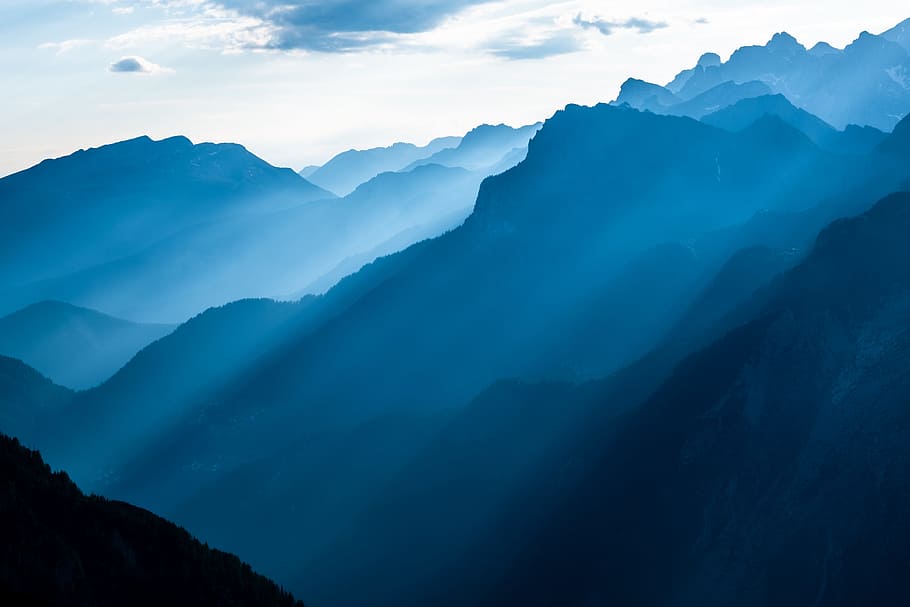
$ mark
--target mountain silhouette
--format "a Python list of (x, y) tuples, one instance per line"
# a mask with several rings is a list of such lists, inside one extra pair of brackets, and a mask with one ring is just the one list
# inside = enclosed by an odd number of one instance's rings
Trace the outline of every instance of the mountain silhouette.
[[(268, 549), (280, 534), (291, 544), (304, 524), (277, 514), (270, 532), (251, 538), (220, 517), (200, 522), (199, 512), (218, 507), (245, 485), (239, 479), (271, 479), (283, 469), (278, 486), (308, 486), (290, 465), (312, 437), (321, 437), (343, 453), (352, 431), (382, 416), (445, 415), (502, 377), (586, 378), (604, 376), (648, 352), (728, 258), (744, 245), (743, 238), (718, 237), (733, 229), (774, 236), (836, 216), (849, 204), (863, 205), (907, 178), (906, 162), (873, 154), (848, 157), (824, 153), (795, 127), (770, 116), (735, 134), (691, 120), (603, 105), (591, 108), (571, 106), (550, 119), (532, 141), (524, 163), (483, 183), (473, 215), (458, 229), (367, 266), (323, 295), (291, 304), (248, 301), (209, 311), (146, 349), (103, 386), (77, 396), (57, 419), (67, 433), (46, 432), (40, 442), (50, 461), (63, 464), (94, 489), (156, 509), (191, 527), (204, 524), (207, 538), (221, 538), (226, 548), (242, 551), (258, 568), (283, 580), (301, 579), (294, 563), (320, 563), (317, 543), (290, 550)], [(327, 535), (368, 505), (350, 506), (350, 486), (320, 477), (326, 502), (344, 504), (348, 515), (334, 519), (294, 500), (296, 516), (309, 512)], [(307, 596), (332, 596), (317, 574), (307, 583)], [(660, 259), (688, 259), (678, 277)], [(640, 279), (650, 290), (635, 283), (636, 267), (655, 269)], [(673, 291), (658, 288), (667, 275), (679, 280)], [(371, 458), (381, 479), (391, 473), (378, 458)], [(70, 442), (83, 431), (96, 438), (88, 444)], [(620, 305), (623, 315), (596, 314)], [(692, 141), (684, 151), (672, 143)], [(688, 258), (677, 255), (693, 246)]]
[(630, 78), (623, 86), (619, 96), (613, 104), (618, 105), (627, 104), (637, 109), (650, 111), (654, 113), (690, 117), (699, 119), (708, 114), (735, 104), (741, 100), (770, 94), (771, 90), (767, 85), (757, 80), (740, 84), (730, 81), (721, 83), (687, 100), (681, 99), (663, 87)]
[(871, 127), (859, 127), (852, 125), (843, 131), (839, 131), (819, 118), (794, 106), (781, 94), (743, 99), (735, 104), (703, 117), (701, 120), (707, 124), (733, 131), (745, 129), (767, 114), (774, 116), (801, 131), (820, 147), (830, 151), (842, 153), (866, 153), (872, 151), (886, 138), (886, 134)]
[(315, 184), (340, 196), (345, 196), (362, 184), (382, 173), (401, 170), (419, 160), (427, 158), (447, 148), (454, 148), (461, 142), (461, 137), (443, 137), (432, 140), (427, 146), (419, 147), (409, 143), (396, 143), (387, 147), (381, 147), (364, 150), (349, 150), (337, 155), (320, 167), (308, 167), (299, 173)]
[[(73, 394), (15, 360), (0, 358), (1, 415), (21, 438), (89, 490), (153, 509), (317, 603), (423, 605), (841, 604), (902, 602), (902, 566), (907, 562), (905, 374), (910, 271), (905, 246), (910, 195), (892, 193), (910, 186), (910, 130), (894, 114), (904, 101), (898, 88), (903, 49), (893, 40), (865, 34), (843, 51), (819, 45), (810, 51), (783, 33), (766, 46), (740, 48), (728, 62), (710, 53), (666, 87), (631, 81), (622, 103), (565, 107), (538, 128), (480, 127), (458, 144), (398, 170), (377, 174), (346, 196), (193, 224), (132, 254), (66, 277), (76, 290), (101, 266), (120, 274), (162, 260), (157, 281), (136, 278), (145, 310), (165, 309), (169, 298), (191, 301), (189, 284), (212, 297), (259, 297), (271, 284), (294, 303), (251, 298), (207, 309), (143, 349), (101, 386)], [(181, 277), (170, 274), (184, 242), (207, 243), (201, 250), (231, 252), (224, 261), (201, 260)], [(677, 105), (703, 120), (671, 114)]]
[[(403, 174), (387, 173), (377, 176), (343, 199), (325, 199), (278, 210), (254, 211), (227, 215), (212, 210), (211, 216), (183, 229), (177, 221), (169, 234), (134, 253), (53, 278), (16, 285), (12, 279), (0, 291), (0, 308), (12, 311), (38, 301), (56, 299), (127, 318), (150, 322), (179, 323), (208, 308), (244, 298), (309, 293), (308, 286), (322, 280), (321, 291), (379, 255), (394, 253), (420, 239), (432, 237), (458, 225), (469, 214), (481, 180), (500, 165), (474, 171), (429, 165)], [(137, 191), (132, 196), (136, 207), (161, 205), (156, 199)], [(94, 242), (78, 240), (88, 249), (104, 250), (109, 244), (103, 239)], [(193, 182), (192, 186), (214, 195), (207, 184)], [(344, 272), (337, 271), (343, 262), (357, 259), (361, 263), (347, 265)], [(280, 172), (292, 182), (302, 182), (297, 176)], [(175, 162), (179, 157), (168, 157), (160, 162)], [(175, 183), (177, 189), (191, 186)], [(331, 275), (335, 282), (324, 284)]]
[(171, 325), (150, 325), (133, 323), (60, 302), (48, 301), (38, 303), (0, 319), (0, 353), (23, 361), (59, 384), (75, 389), (85, 389), (98, 384), (112, 375), (143, 347), (171, 332), (175, 327)]
[(783, 94), (798, 107), (804, 109), (840, 129), (850, 124), (870, 126), (889, 132), (905, 114), (910, 103), (910, 84), (905, 76), (910, 72), (910, 51), (888, 38), (895, 38), (899, 27), (887, 35), (877, 36), (864, 32), (841, 52), (826, 46), (809, 51), (788, 34), (778, 33), (765, 46), (750, 46), (739, 48), (725, 63), (708, 62), (681, 73), (668, 86), (676, 97), (683, 101), (692, 99), (714, 87), (727, 82), (741, 83), (758, 80), (766, 84), (773, 93)]
[(456, 146), (441, 150), (432, 155), (414, 162), (403, 170), (409, 170), (421, 165), (434, 164), (450, 167), (458, 167), (470, 170), (482, 170), (492, 174), (505, 170), (518, 163), (501, 165), (506, 157), (514, 155), (515, 151), (525, 149), (529, 141), (539, 129), (540, 123), (516, 128), (505, 125), (481, 125), (468, 132)]
[(78, 152), (63, 158), (47, 160), (27, 170), (0, 179), (0, 198), (6, 220), (0, 228), (0, 283), (10, 286), (59, 276), (136, 253), (155, 242), (200, 222), (292, 207), (308, 201), (332, 196), (287, 169), (274, 168), (235, 144), (193, 144), (183, 136), (158, 141), (142, 138)]
[(292, 596), (252, 570), (233, 555), (210, 549), (194, 539), (184, 530), (140, 508), (94, 496), (84, 496), (63, 472), (53, 473), (38, 453), (22, 447), (17, 440), (0, 434), (0, 468), (4, 482), (0, 490), (0, 524), (4, 539), (0, 554), (0, 597), (7, 605), (189, 605), (208, 604), (231, 605), (303, 605)]

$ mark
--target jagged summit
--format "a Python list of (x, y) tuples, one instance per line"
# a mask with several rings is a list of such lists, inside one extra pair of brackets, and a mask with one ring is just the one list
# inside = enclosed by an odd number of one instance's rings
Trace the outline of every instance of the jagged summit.
[(814, 56), (821, 57), (828, 55), (834, 55), (842, 52), (828, 43), (823, 41), (820, 41), (809, 50), (809, 53)]
[(775, 34), (767, 44), (766, 48), (777, 51), (784, 51), (797, 52), (806, 50), (804, 46), (793, 36), (786, 32), (781, 32)]
[(704, 68), (715, 67), (721, 65), (721, 59), (719, 55), (715, 53), (711, 52), (707, 52), (702, 55), (698, 60), (697, 65)]

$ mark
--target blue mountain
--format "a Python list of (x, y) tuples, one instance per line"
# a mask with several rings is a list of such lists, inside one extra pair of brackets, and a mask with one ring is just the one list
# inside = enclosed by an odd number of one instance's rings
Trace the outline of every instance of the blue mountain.
[[(90, 185), (83, 181), (88, 176), (66, 176), (67, 161), (41, 169), (47, 180), (58, 183), (65, 179), (81, 187), (118, 189), (133, 211), (84, 212), (75, 223), (104, 235), (96, 239), (84, 239), (79, 232), (66, 233), (60, 252), (77, 247), (101, 262), (67, 272), (73, 258), (50, 256), (35, 239), (53, 229), (52, 221), (20, 236), (23, 256), (7, 260), (24, 282), (8, 277), (0, 288), (0, 311), (11, 312), (41, 300), (59, 300), (126, 318), (165, 323), (181, 322), (210, 307), (249, 297), (282, 296), (322, 291), (381, 254), (391, 254), (421, 239), (432, 237), (458, 225), (470, 212), (481, 180), (493, 171), (511, 167), (496, 165), (471, 171), (453, 167), (429, 166), (399, 174), (384, 172), (343, 199), (332, 198), (287, 170), (274, 169), (250, 156), (265, 167), (266, 174), (293, 188), (322, 192), (323, 201), (281, 195), (280, 200), (295, 203), (285, 209), (268, 191), (250, 193), (235, 213), (226, 211), (231, 199), (205, 209), (166, 213), (173, 200), (164, 201), (139, 187), (131, 191), (119, 175), (95, 175)], [(195, 192), (200, 196), (184, 206), (205, 206), (206, 197), (224, 196), (223, 186), (195, 173), (171, 184), (176, 201)], [(148, 230), (121, 248), (113, 242), (120, 229), (111, 227), (110, 221), (136, 221), (147, 215), (160, 215), (160, 221), (147, 220)], [(51, 277), (39, 280), (38, 271), (25, 281), (31, 250), (48, 256)], [(160, 150), (154, 165), (181, 164), (183, 152), (178, 149)], [(7, 204), (25, 206), (30, 199), (28, 192), (13, 190)], [(217, 155), (209, 159), (223, 168)]]
[(340, 196), (344, 196), (354, 191), (356, 187), (385, 172), (402, 170), (416, 161), (427, 158), (444, 149), (455, 147), (461, 142), (461, 137), (441, 137), (433, 140), (425, 146), (419, 147), (409, 143), (396, 143), (387, 147), (381, 147), (364, 150), (349, 150), (337, 155), (320, 167), (310, 166), (301, 171), (301, 175), (316, 184)]
[[(702, 121), (620, 105), (570, 106), (550, 117), (524, 148), (472, 146), (469, 137), (425, 166), (378, 175), (343, 199), (311, 202), (265, 215), (319, 211), (310, 222), (333, 233), (335, 207), (367, 210), (379, 194), (393, 191), (404, 216), (446, 197), (449, 179), (478, 184), (468, 162), (520, 163), (480, 182), (472, 212), (452, 230), (367, 264), (323, 293), (290, 304), (250, 298), (205, 311), (141, 351), (103, 385), (74, 395), (32, 374), (6, 404), (23, 436), (90, 490), (155, 509), (208, 541), (235, 552), (315, 603), (421, 605), (622, 605), (907, 602), (901, 567), (907, 562), (905, 372), (910, 275), (905, 246), (910, 198), (895, 191), (910, 187), (910, 117), (890, 133), (858, 128), (836, 131), (830, 112), (880, 118), (900, 101), (878, 68), (900, 56), (891, 40), (866, 36), (846, 50), (807, 49), (780, 34), (769, 45), (739, 50), (728, 63), (709, 53), (663, 91), (640, 85), (640, 99), (691, 103), (693, 113), (731, 102)], [(248, 233), (326, 243), (287, 220), (288, 232), (252, 230), (256, 216), (223, 239), (237, 243)], [(266, 275), (280, 257), (276, 253), (251, 266)], [(14, 383), (22, 363), (0, 359), (11, 370), (3, 381)], [(397, 216), (376, 212), (382, 224)]]
[(826, 45), (808, 50), (788, 34), (778, 33), (765, 45), (739, 48), (726, 62), (707, 61), (681, 73), (670, 83), (668, 91), (682, 101), (690, 100), (725, 82), (743, 83), (757, 80), (766, 84), (773, 93), (783, 94), (798, 107), (806, 110), (838, 128), (853, 124), (889, 131), (906, 115), (910, 106), (910, 81), (905, 77), (910, 71), (910, 51), (894, 40), (899, 40), (899, 27), (879, 37), (865, 32), (841, 52)]
[[(350, 502), (350, 492), (390, 481), (404, 459), (416, 457), (420, 446), (393, 433), (369, 434), (379, 419), (407, 418), (418, 443), (487, 386), (503, 377), (586, 380), (608, 375), (654, 348), (733, 252), (790, 234), (805, 234), (851, 208), (860, 207), (908, 178), (905, 157), (878, 152), (848, 156), (824, 153), (802, 131), (768, 115), (736, 134), (691, 120), (602, 105), (592, 108), (571, 106), (548, 121), (531, 142), (525, 162), (483, 183), (473, 215), (454, 231), (373, 263), (320, 297), (309, 297), (296, 304), (245, 301), (207, 312), (144, 350), (103, 386), (76, 396), (59, 418), (66, 434), (49, 427), (38, 439), (52, 462), (68, 465), (78, 479), (117, 479), (91, 483), (94, 489), (155, 508), (241, 552), (259, 568), (284, 580), (307, 580), (302, 594), (324, 600), (357, 600), (329, 583), (332, 571), (308, 577), (300, 572), (319, 566), (326, 539), (345, 533), (368, 505)], [(271, 533), (251, 536), (222, 519), (200, 516), (243, 488), (249, 496), (237, 508), (271, 513)], [(346, 454), (349, 468), (294, 469), (305, 453)], [(366, 432), (373, 446), (390, 440), (404, 449), (399, 458), (381, 462), (374, 451), (345, 449)], [(289, 542), (315, 525), (324, 539), (306, 546), (272, 543), (280, 533)], [(319, 484), (324, 498), (308, 507), (301, 496), (280, 507), (282, 497)], [(347, 476), (344, 483), (331, 480), (355, 472), (367, 460), (375, 462), (368, 476)], [(249, 493), (250, 479), (274, 479), (271, 489)], [(96, 437), (89, 446), (70, 442), (81, 431)], [(318, 504), (345, 504), (334, 518)], [(691, 141), (684, 151), (671, 143)]]
[(799, 130), (820, 147), (833, 152), (848, 153), (869, 153), (886, 139), (887, 134), (872, 127), (860, 127), (852, 125), (843, 131), (839, 131), (819, 118), (801, 109), (797, 108), (781, 94), (743, 99), (735, 104), (703, 117), (702, 122), (732, 131), (745, 129), (766, 115), (776, 117)]
[(505, 125), (481, 125), (468, 132), (456, 146), (444, 149), (430, 156), (416, 161), (403, 170), (409, 170), (421, 165), (434, 164), (451, 167), (458, 167), (470, 170), (486, 170), (490, 175), (512, 167), (518, 162), (506, 161), (519, 153), (517, 160), (523, 159), (520, 153), (526, 149), (529, 141), (541, 127), (540, 123), (516, 128)]
[(0, 227), (0, 285), (9, 286), (60, 276), (136, 253), (158, 241), (201, 222), (278, 210), (332, 196), (288, 170), (272, 167), (236, 144), (193, 144), (186, 138), (176, 137), (156, 142), (143, 136), (133, 140), (79, 152), (63, 158), (45, 161), (34, 167), (0, 179), (0, 200), (5, 220)]
[(110, 377), (142, 348), (173, 331), (174, 325), (155, 325), (134, 323), (60, 302), (48, 301), (37, 303), (0, 319), (0, 354), (21, 360), (59, 384), (74, 389), (85, 389), (99, 384)]
[[(892, 571), (907, 559), (908, 546), (899, 540), (908, 524), (906, 471), (895, 463), (907, 460), (905, 398), (910, 387), (900, 370), (908, 338), (899, 321), (908, 311), (910, 276), (904, 233), (910, 226), (910, 194), (889, 196), (860, 217), (835, 222), (821, 233), (809, 257), (756, 294), (752, 317), (682, 363), (642, 404), (601, 421), (550, 452), (544, 472), (516, 500), (520, 521), (501, 519), (489, 546), (521, 533), (530, 538), (502, 578), (482, 575), (462, 581), (483, 604), (497, 605), (506, 598), (529, 605), (607, 603), (646, 605), (804, 602), (831, 605), (870, 601), (877, 604), (901, 604), (910, 596), (906, 583)], [(590, 402), (613, 408), (623, 405), (594, 394)], [(557, 481), (566, 489), (557, 494), (546, 488)], [(582, 462), (567, 479), (567, 462)]]

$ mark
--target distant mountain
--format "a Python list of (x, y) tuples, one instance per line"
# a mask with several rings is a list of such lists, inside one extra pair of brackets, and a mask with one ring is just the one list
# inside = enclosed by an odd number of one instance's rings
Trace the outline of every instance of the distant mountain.
[[(515, 156), (515, 151), (526, 149), (529, 141), (540, 128), (541, 123), (515, 128), (504, 125), (480, 125), (465, 135), (457, 146), (444, 149), (428, 157), (416, 161), (403, 170), (409, 170), (421, 165), (436, 164), (443, 166), (463, 168), (469, 170), (484, 170), (500, 165), (506, 157)], [(516, 163), (507, 165), (503, 170), (510, 168)]]
[(783, 94), (798, 107), (806, 110), (838, 128), (853, 124), (889, 131), (910, 109), (910, 52), (899, 43), (902, 25), (888, 33), (878, 37), (865, 32), (842, 52), (827, 45), (817, 45), (810, 52), (787, 33), (776, 34), (765, 46), (751, 46), (740, 48), (724, 63), (714, 59), (715, 55), (691, 69), (681, 72), (665, 89), (682, 102), (690, 100), (721, 84), (761, 81), (775, 93)]
[(138, 324), (60, 302), (48, 301), (38, 303), (0, 319), (0, 354), (20, 359), (59, 384), (75, 389), (85, 389), (98, 384), (111, 376), (141, 349), (174, 329), (173, 325)]
[[(910, 341), (905, 319), (910, 318), (910, 266), (905, 233), (910, 227), (910, 193), (891, 196), (860, 217), (836, 222), (821, 234), (811, 255), (757, 297), (763, 303), (748, 322), (686, 360), (644, 405), (588, 429), (587, 438), (550, 455), (547, 473), (541, 473), (534, 487), (516, 497), (524, 521), (503, 521), (488, 541), (492, 544), (521, 532), (527, 539), (503, 578), (491, 581), (484, 604), (496, 605), (505, 600), (530, 605), (636, 604), (761, 605), (780, 602), (837, 605), (861, 603), (904, 604), (910, 597), (910, 588), (897, 572), (910, 557), (905, 537), (909, 528), (907, 471), (910, 454), (905, 438), (910, 426), (905, 404), (910, 386), (903, 368)], [(568, 462), (586, 462), (567, 478)], [(562, 495), (546, 490), (552, 482), (562, 482)]]
[(156, 242), (202, 222), (280, 210), (332, 195), (302, 179), (291, 170), (273, 167), (234, 144), (195, 144), (180, 136), (156, 142), (144, 137), (84, 151), (59, 159), (45, 161), (29, 169), (0, 179), (0, 203), (5, 221), (0, 225), (0, 283), (5, 287), (57, 277), (134, 254)]
[(306, 167), (300, 174), (312, 182), (340, 196), (345, 196), (354, 191), (356, 187), (385, 172), (402, 170), (416, 161), (427, 158), (445, 149), (456, 147), (461, 141), (461, 137), (443, 137), (432, 140), (427, 146), (419, 147), (409, 143), (396, 143), (387, 147), (381, 147), (364, 150), (350, 150), (337, 155), (320, 167)]
[(882, 37), (892, 42), (899, 44), (910, 52), (910, 19), (907, 19), (891, 29), (881, 34)]
[(618, 105), (627, 104), (637, 109), (653, 111), (658, 114), (660, 109), (677, 105), (681, 100), (665, 87), (634, 78), (629, 78), (622, 84), (619, 95), (614, 103)]
[(722, 83), (686, 101), (682, 101), (668, 109), (666, 113), (674, 115), (688, 116), (699, 120), (706, 115), (748, 99), (770, 94), (771, 90), (767, 85), (762, 82), (756, 80), (739, 84), (732, 82)]
[(681, 99), (664, 87), (629, 78), (622, 87), (619, 96), (613, 105), (627, 104), (637, 109), (649, 111), (660, 114), (686, 116), (699, 119), (708, 114), (732, 105), (744, 99), (770, 94), (771, 90), (767, 85), (759, 81), (752, 81), (739, 84), (731, 81), (721, 83), (688, 100)]
[(738, 103), (701, 118), (704, 123), (733, 131), (745, 129), (766, 115), (774, 116), (801, 131), (821, 148), (835, 152), (861, 154), (870, 152), (885, 140), (887, 134), (871, 127), (859, 127), (852, 125), (844, 131), (838, 131), (821, 119), (793, 106), (783, 95), (778, 94), (744, 99)]
[(0, 433), (0, 530), (4, 538), (0, 551), (0, 601), (7, 605), (200, 605), (303, 605), (270, 581), (255, 573), (235, 556), (209, 548), (191, 537), (186, 531), (142, 509), (123, 503), (83, 495), (64, 473), (52, 473), (39, 454), (22, 447), (18, 441)]
[(298, 172), (302, 177), (307, 178), (311, 176), (316, 171), (321, 168), (319, 165), (310, 165), (305, 167)]
[[(62, 300), (117, 316), (149, 322), (179, 323), (210, 307), (240, 299), (308, 292), (305, 288), (335, 272), (345, 260), (361, 259), (360, 265), (348, 266), (346, 274), (375, 259), (367, 253), (394, 253), (419, 239), (435, 236), (458, 225), (470, 212), (481, 180), (501, 165), (470, 171), (436, 165), (399, 174), (387, 173), (377, 176), (344, 199), (313, 201), (284, 209), (228, 215), (213, 211), (208, 219), (180, 229), (177, 222), (172, 233), (131, 254), (53, 278), (16, 285), (11, 279), (0, 287), (0, 311), (10, 312), (41, 300)], [(109, 244), (104, 237), (96, 241), (73, 236), (88, 252), (102, 256)], [(152, 213), (165, 203), (136, 191), (131, 206), (148, 206)], [(384, 244), (395, 244), (398, 248), (380, 248)], [(38, 246), (29, 240), (23, 247)], [(303, 182), (290, 174), (291, 182)]]

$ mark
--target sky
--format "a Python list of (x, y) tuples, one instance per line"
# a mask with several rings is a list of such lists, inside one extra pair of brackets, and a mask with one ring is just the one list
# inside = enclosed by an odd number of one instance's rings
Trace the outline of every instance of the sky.
[(0, 0), (0, 65), (4, 91), (0, 98), (0, 176), (15, 172), (48, 158), (141, 135), (161, 138), (182, 133), (194, 141), (238, 142), (273, 164), (295, 168), (323, 163), (338, 152), (406, 141), (422, 144), (437, 136), (459, 135), (482, 123), (521, 125), (543, 120), (568, 103), (590, 104), (615, 99), (622, 81), (631, 76), (665, 84), (709, 50), (726, 58), (739, 46), (765, 43), (775, 32), (788, 31), (809, 47), (822, 39), (841, 48), (863, 31), (881, 33), (910, 16), (910, 9), (893, 0), (806, 0), (615, 0)]

